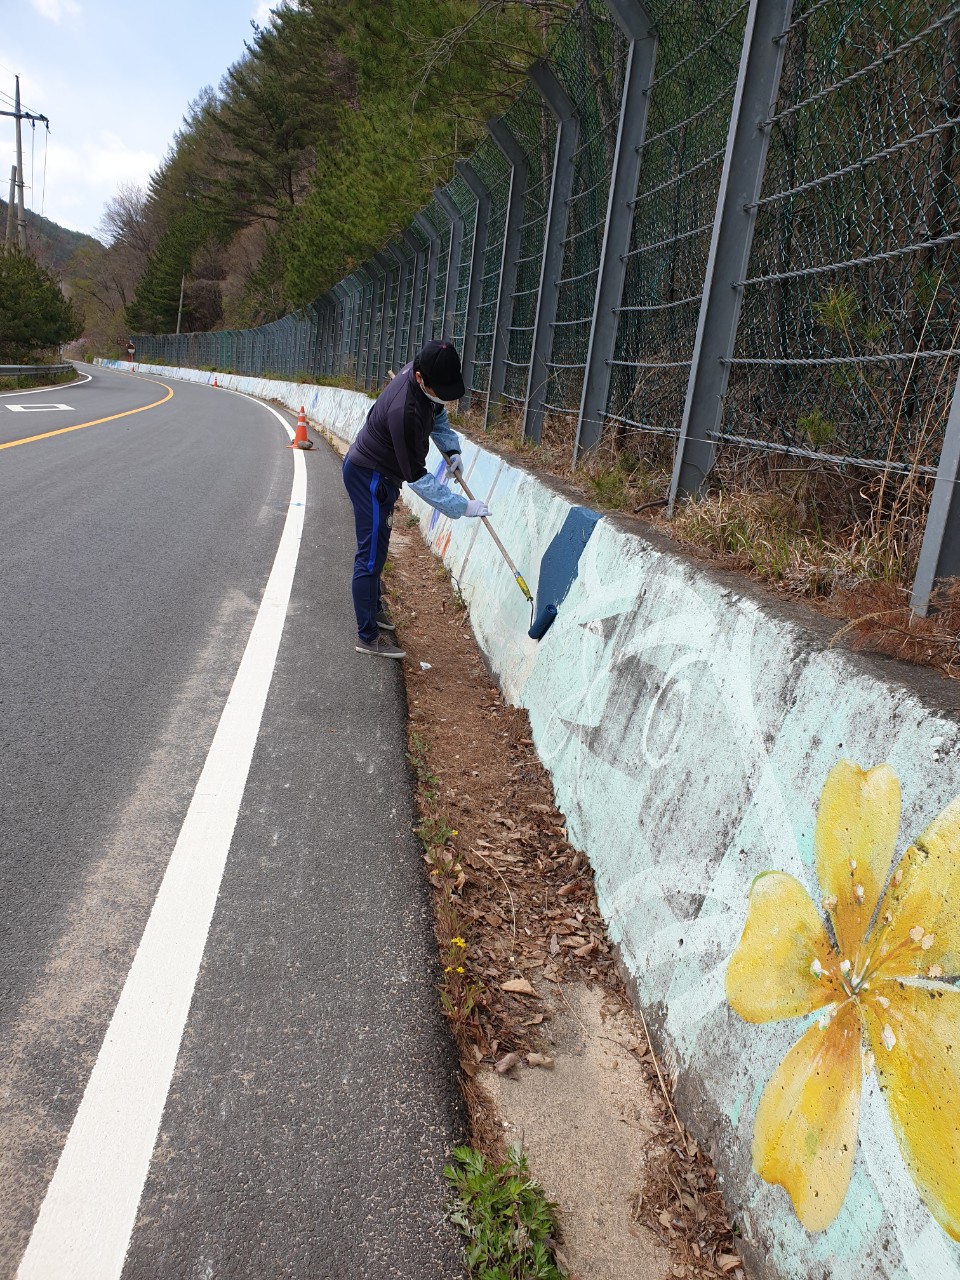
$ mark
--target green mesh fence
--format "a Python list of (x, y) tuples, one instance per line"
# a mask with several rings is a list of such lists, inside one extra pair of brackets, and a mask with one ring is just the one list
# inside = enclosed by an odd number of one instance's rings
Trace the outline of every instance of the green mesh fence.
[(455, 345), (462, 350), (466, 332), (467, 310), (477, 218), (477, 202), (465, 181), (458, 174), (447, 188), (448, 194), (463, 216), (464, 221), (458, 277), (453, 303), (453, 313), (451, 330), (449, 336)]
[(527, 155), (529, 166), (524, 200), (515, 286), (510, 299), (510, 320), (507, 339), (504, 398), (522, 404), (525, 400), (540, 287), (546, 225), (552, 179), (557, 127), (555, 121), (532, 84), (504, 117), (506, 124)]
[(425, 335), (426, 339), (442, 337), (447, 279), (450, 263), (451, 235), (452, 224), (447, 216), (434, 200), (425, 211), (425, 215), (435, 229), (438, 236), (437, 263), (433, 301), (431, 331)]
[(651, 9), (658, 40), (655, 76), (649, 92), (649, 111), (637, 193), (633, 206), (633, 225), (615, 347), (607, 417), (616, 425), (675, 435), (681, 419), (696, 332), (748, 4), (740, 0), (706, 6), (701, 0), (680, 0)]
[(428, 239), (420, 229), (415, 225), (410, 228), (410, 234), (419, 247), (414, 257), (412, 275), (411, 329), (413, 350), (417, 351), (423, 346), (425, 321), (427, 306), (428, 266)]
[(400, 257), (405, 275), (403, 304), (401, 308), (398, 293), (398, 315), (396, 323), (394, 352), (396, 371), (406, 362), (411, 341), (412, 297), (415, 260), (415, 256), (405, 242), (397, 242), (396, 247)]
[(548, 410), (570, 414), (578, 413), (591, 327), (619, 115), (628, 42), (600, 0), (590, 0), (580, 6), (556, 43), (551, 58), (556, 75), (576, 107), (580, 123), (573, 192), (569, 208), (546, 402)]
[[(741, 288), (743, 300), (719, 442), (874, 465), (934, 467), (939, 457), (945, 417), (957, 379), (957, 337), (960, 330), (960, 145), (960, 4), (921, 0), (797, 0), (783, 41), (784, 63), (776, 107), (768, 122), (770, 141), (746, 278), (710, 282), (708, 266), (749, 6), (747, 0), (649, 0), (646, 8), (657, 47), (636, 188), (629, 203), (629, 241), (611, 249), (626, 272), (607, 350), (594, 349), (595, 313), (630, 42), (604, 0), (582, 0), (558, 34), (547, 62), (577, 109), (578, 135), (543, 404), (548, 413), (568, 415), (574, 440), (588, 359), (608, 367), (611, 381), (603, 425), (608, 432), (676, 436), (683, 416), (705, 288)], [(347, 376), (374, 387), (433, 335), (476, 344), (470, 389), (482, 407), (490, 384), (512, 170), (505, 156), (488, 137), (469, 159), (490, 200), (486, 237), (478, 240), (478, 198), (459, 174), (444, 189), (463, 221), (459, 259), (452, 263), (452, 216), (436, 199), (423, 212), (436, 234), (434, 246), (416, 225), (387, 255), (356, 270), (310, 308), (249, 331), (135, 337), (139, 360), (283, 375)], [(554, 119), (530, 84), (503, 117), (528, 160), (514, 286), (499, 315), (506, 351), (504, 398), (524, 406), (540, 295), (557, 138)]]
[(489, 384), (499, 285), (502, 267), (505, 225), (511, 178), (511, 169), (505, 158), (492, 142), (487, 141), (479, 149), (472, 161), (474, 168), (490, 194), (490, 209), (488, 235), (482, 261), (479, 265), (481, 281), (476, 326), (476, 347), (471, 391), (485, 397)]
[(723, 437), (882, 464), (936, 466), (946, 413), (956, 378), (956, 346), (960, 316), (957, 120), (960, 115), (960, 6), (917, 2), (855, 3), (850, 0), (806, 0), (795, 7), (772, 132), (723, 423)]

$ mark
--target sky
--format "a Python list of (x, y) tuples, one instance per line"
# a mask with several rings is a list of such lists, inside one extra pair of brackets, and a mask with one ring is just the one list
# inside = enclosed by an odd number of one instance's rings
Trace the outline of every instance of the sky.
[[(9, 0), (0, 29), (0, 110), (13, 110), (14, 76), (19, 73), (22, 107), (49, 117), (51, 131), (22, 122), (26, 205), (67, 228), (96, 235), (105, 205), (122, 183), (144, 184), (162, 161), (190, 103), (206, 85), (217, 86), (226, 70), (242, 56), (252, 20), (267, 22), (272, 0), (163, 0), (126, 6), (97, 0)], [(0, 196), (8, 198), (10, 170), (16, 159), (14, 120), (0, 116)]]

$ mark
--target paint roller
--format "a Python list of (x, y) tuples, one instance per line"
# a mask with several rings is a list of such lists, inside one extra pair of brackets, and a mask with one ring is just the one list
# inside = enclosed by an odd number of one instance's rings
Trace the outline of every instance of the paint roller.
[[(488, 517), (480, 517), (508, 566), (517, 584), (530, 606), (531, 620), (528, 636), (537, 640), (541, 639), (552, 624), (557, 615), (557, 607), (553, 604), (549, 604), (534, 618), (535, 602), (527, 584), (493, 527)], [(468, 500), (474, 500), (474, 496), (460, 473), (456, 477)], [(449, 463), (449, 456), (444, 453), (443, 458)]]

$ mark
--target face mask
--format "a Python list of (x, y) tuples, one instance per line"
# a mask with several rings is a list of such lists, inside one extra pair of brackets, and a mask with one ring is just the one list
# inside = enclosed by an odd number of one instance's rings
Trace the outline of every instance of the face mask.
[(416, 375), (418, 385), (422, 392), (426, 395), (428, 399), (437, 404), (443, 405), (446, 402), (441, 398), (431, 394), (426, 388), (423, 382), (421, 375), (419, 373)]

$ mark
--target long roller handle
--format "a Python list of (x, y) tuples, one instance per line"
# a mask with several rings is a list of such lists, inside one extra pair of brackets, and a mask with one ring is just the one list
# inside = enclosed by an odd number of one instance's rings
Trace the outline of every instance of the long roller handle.
[[(528, 602), (533, 605), (533, 597), (524, 579), (492, 525), (488, 517), (484, 516), (481, 519), (509, 567), (517, 583)], [(475, 500), (474, 496), (463, 478), (458, 474), (457, 479), (468, 500)], [(450, 461), (444, 453), (445, 460)]]

